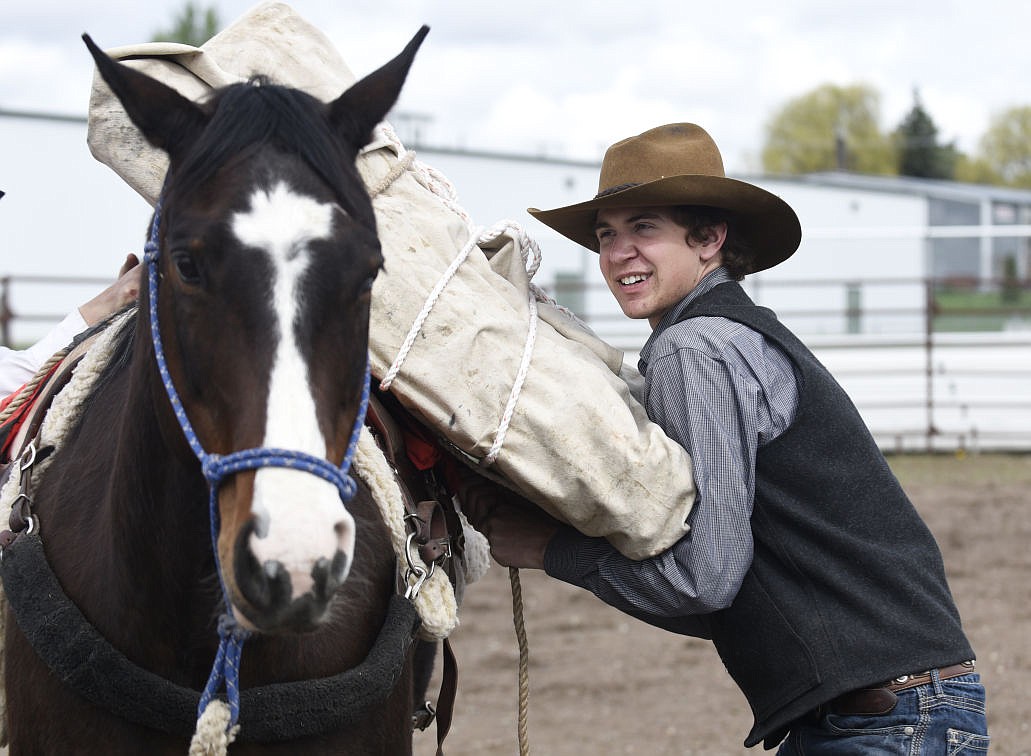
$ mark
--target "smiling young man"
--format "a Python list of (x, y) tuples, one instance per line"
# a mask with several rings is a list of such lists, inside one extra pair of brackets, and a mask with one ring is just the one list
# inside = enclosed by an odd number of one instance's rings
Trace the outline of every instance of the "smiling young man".
[(688, 244), (687, 230), (678, 219), (679, 214), (664, 208), (607, 208), (598, 211), (594, 228), (600, 255), (601, 270), (610, 289), (625, 314), (632, 319), (647, 319), (654, 330), (662, 316), (685, 296), (708, 274), (721, 266), (720, 250), (726, 236), (726, 223), (716, 222), (702, 228), (700, 236)]
[(691, 453), (698, 496), (687, 535), (661, 555), (635, 563), (602, 539), (588, 537), (514, 502), (486, 484), (472, 483), (460, 493), (467, 516), (489, 538), (494, 559), (507, 566), (545, 569), (548, 574), (591, 591), (610, 605), (670, 631), (711, 638), (727, 669), (748, 700), (756, 721), (744, 744), (780, 747), (783, 754), (874, 753), (936, 754), (984, 751), (988, 743), (983, 689), (945, 577), (941, 555), (933, 537), (899, 485), (850, 399), (812, 353), (766, 309), (754, 305), (737, 282), (746, 274), (772, 267), (792, 255), (801, 241), (800, 223), (788, 204), (757, 186), (725, 177), (719, 149), (705, 131), (694, 124), (670, 124), (621, 141), (607, 150), (595, 199), (550, 211), (529, 210), (536, 218), (599, 255), (600, 270), (626, 316), (648, 320), (654, 331), (640, 352), (648, 415)]

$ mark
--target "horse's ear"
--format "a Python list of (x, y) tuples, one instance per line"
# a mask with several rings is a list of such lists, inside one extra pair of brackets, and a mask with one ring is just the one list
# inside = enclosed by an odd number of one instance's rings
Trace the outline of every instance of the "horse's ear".
[(329, 105), (330, 121), (336, 131), (353, 145), (356, 151), (367, 144), (371, 139), (373, 128), (384, 119), (397, 100), (415, 55), (430, 28), (424, 24), (399, 55), (383, 66), (354, 84), (338, 98)]
[(96, 45), (88, 34), (83, 34), (82, 38), (94, 59), (101, 75), (125, 109), (129, 117), (152, 145), (165, 151), (173, 158), (178, 146), (192, 140), (206, 125), (208, 117), (200, 107), (163, 83), (116, 61), (106, 54)]

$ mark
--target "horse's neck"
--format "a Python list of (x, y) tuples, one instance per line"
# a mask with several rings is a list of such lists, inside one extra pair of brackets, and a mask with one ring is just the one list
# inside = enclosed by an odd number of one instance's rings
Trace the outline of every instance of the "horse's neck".
[(52, 567), (71, 599), (106, 637), (127, 652), (126, 643), (146, 643), (148, 625), (165, 623), (197, 596), (189, 591), (211, 591), (197, 579), (211, 561), (206, 508), (206, 488), (195, 465), (191, 471), (181, 451), (168, 449), (161, 405), (154, 402), (153, 379), (132, 363), (108, 374), (86, 402), (83, 415), (40, 483), (39, 506), (44, 544)]

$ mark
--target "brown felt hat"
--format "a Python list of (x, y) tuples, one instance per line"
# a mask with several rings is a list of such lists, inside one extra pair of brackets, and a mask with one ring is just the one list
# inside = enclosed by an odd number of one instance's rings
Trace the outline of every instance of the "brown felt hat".
[(801, 237), (800, 223), (793, 209), (779, 197), (752, 184), (726, 177), (719, 149), (708, 133), (696, 124), (678, 123), (658, 127), (616, 143), (606, 151), (601, 168), (598, 193), (592, 200), (551, 210), (527, 209), (532, 216), (584, 247), (597, 251), (594, 227), (597, 211), (602, 208), (625, 207), (659, 207), (681, 205), (699, 205), (720, 208), (731, 212), (734, 229), (754, 253), (753, 272), (771, 267), (787, 259), (798, 247)]

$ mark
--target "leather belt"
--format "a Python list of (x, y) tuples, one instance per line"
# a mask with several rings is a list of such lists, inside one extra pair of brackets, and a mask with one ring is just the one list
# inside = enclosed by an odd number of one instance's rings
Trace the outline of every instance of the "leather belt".
[[(898, 700), (897, 692), (932, 683), (932, 671), (918, 673), (903, 675), (886, 682), (880, 686), (852, 691), (841, 695), (825, 704), (821, 709), (835, 714), (850, 715), (874, 715), (887, 714), (893, 710)], [(968, 661), (944, 667), (937, 670), (940, 681), (972, 673), (975, 669), (975, 661)]]

